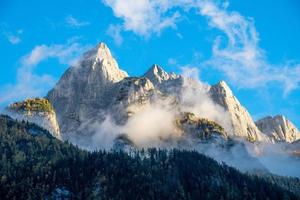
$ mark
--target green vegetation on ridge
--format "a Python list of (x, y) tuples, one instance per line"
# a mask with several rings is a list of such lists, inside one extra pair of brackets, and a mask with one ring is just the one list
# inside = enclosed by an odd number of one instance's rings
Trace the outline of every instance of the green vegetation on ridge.
[(17, 102), (10, 105), (9, 108), (16, 111), (27, 111), (44, 112), (54, 112), (53, 106), (52, 105), (47, 99), (43, 98), (36, 98), (32, 99), (27, 99), (22, 102)]
[(191, 132), (197, 137), (201, 139), (209, 139), (211, 138), (213, 134), (218, 135), (223, 137), (227, 137), (227, 134), (222, 126), (215, 122), (204, 118), (200, 118), (198, 117), (194, 114), (189, 112), (185, 112), (181, 114), (181, 116), (176, 121), (176, 125), (181, 128), (192, 128), (192, 130), (188, 130), (187, 132)]

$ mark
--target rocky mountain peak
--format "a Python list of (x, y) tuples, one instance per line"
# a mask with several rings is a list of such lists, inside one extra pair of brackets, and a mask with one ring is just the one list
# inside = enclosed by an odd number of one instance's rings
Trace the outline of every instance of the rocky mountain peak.
[(128, 74), (124, 71), (119, 69), (118, 63), (116, 61), (111, 54), (110, 50), (109, 49), (105, 43), (101, 42), (97, 47), (97, 51), (94, 62), (92, 65), (93, 70), (100, 70), (100, 71), (105, 79), (111, 82), (117, 82), (125, 78), (126, 77), (128, 77)]
[(97, 53), (96, 60), (97, 58), (100, 62), (101, 61), (105, 59), (113, 59), (112, 55), (111, 54), (110, 50), (105, 43), (102, 42), (98, 44), (97, 49)]
[(220, 82), (212, 86), (211, 87), (209, 92), (211, 96), (213, 101), (217, 104), (223, 107), (229, 114), (231, 119), (230, 120), (232, 124), (234, 134), (237, 136), (246, 138), (250, 141), (258, 141), (265, 140), (266, 137), (262, 134), (256, 126), (251, 116), (246, 109), (242, 106), (238, 100), (234, 95), (232, 91), (226, 83), (225, 81), (220, 81)]
[(112, 59), (113, 57), (110, 51), (110, 50), (106, 44), (102, 42), (101, 42), (93, 48), (84, 53), (83, 56), (82, 60), (95, 60), (102, 61), (104, 59)]
[(171, 75), (166, 72), (163, 68), (156, 64), (154, 64), (144, 75), (144, 77), (146, 77), (155, 85), (156, 85), (168, 80), (173, 77), (175, 76), (177, 76), (172, 73)]
[(285, 116), (281, 115), (277, 115), (273, 117), (269, 116), (265, 117), (255, 122), (258, 128), (264, 133), (273, 139), (273, 140), (278, 141), (293, 142), (299, 139), (300, 139), (300, 133), (299, 131), (292, 122), (288, 120)]
[(69, 68), (63, 75), (54, 88), (48, 93), (47, 97), (54, 107), (57, 112), (58, 121), (62, 132), (68, 132), (73, 131), (85, 120), (96, 114), (97, 110), (105, 108), (111, 102), (114, 97), (114, 84), (119, 82), (128, 77), (127, 73), (119, 68), (118, 64), (111, 54), (110, 50), (103, 42), (96, 46), (96, 47), (85, 53), (78, 64), (78, 65)]
[[(220, 115), (220, 122), (226, 130), (209, 119), (199, 119), (192, 113), (186, 113), (178, 122), (182, 125), (179, 132), (186, 132), (197, 133), (200, 138), (205, 138), (213, 133), (224, 138), (231, 137), (241, 137), (252, 142), (259, 141), (271, 141), (268, 139), (273, 137), (275, 141), (283, 141), (292, 142), (300, 138), (300, 134), (297, 128), (283, 116), (267, 117), (255, 123), (245, 107), (241, 104), (225, 81), (221, 81), (212, 86), (201, 84), (197, 80), (166, 72), (161, 66), (154, 64), (142, 77), (128, 77), (127, 73), (121, 70), (106, 44), (100, 42), (96, 47), (85, 53), (78, 65), (71, 67), (67, 70), (53, 89), (47, 95), (46, 99), (38, 99), (14, 104), (11, 110), (15, 118), (28, 120), (48, 129), (59, 139), (61, 132), (64, 140), (82, 136), (95, 134), (98, 129), (96, 125), (104, 123), (108, 115), (116, 125), (123, 125), (132, 117), (139, 112), (143, 112), (153, 105), (159, 104), (163, 109), (172, 109), (172, 114), (187, 111), (186, 107), (195, 107), (192, 112), (197, 113), (198, 105), (194, 101), (194, 96), (201, 107), (208, 105), (207, 112), (213, 111)], [(218, 121), (219, 117), (210, 117)], [(200, 115), (206, 116), (204, 112)]]
[(222, 80), (216, 84), (212, 86), (213, 90), (215, 90), (218, 94), (229, 97), (232, 96), (233, 96), (233, 92), (232, 91), (224, 80)]
[(91, 74), (92, 73), (102, 79), (101, 82), (118, 82), (126, 77), (128, 77), (128, 74), (124, 71), (119, 68), (118, 64), (112, 55), (110, 51), (110, 50), (105, 43), (101, 42), (94, 48), (85, 53), (81, 59), (81, 62), (76, 66), (76, 70), (83, 68), (86, 73), (80, 75), (84, 75), (87, 76)]

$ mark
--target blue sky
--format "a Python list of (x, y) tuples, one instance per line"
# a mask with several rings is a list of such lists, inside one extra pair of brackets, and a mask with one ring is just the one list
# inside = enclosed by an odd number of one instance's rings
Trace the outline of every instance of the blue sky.
[(196, 68), (202, 81), (213, 84), (222, 79), (228, 83), (241, 102), (256, 119), (266, 115), (284, 114), (300, 127), (300, 25), (300, 0), (250, 0), (240, 1), (236, 0), (220, 1), (182, 0), (170, 1), (156, 0), (152, 1), (144, 0), (137, 1), (111, 0), (67, 0), (63, 1), (57, 0), (46, 1), (32, 0), (27, 1), (17, 0), (0, 0), (0, 107), (4, 107), (9, 103), (26, 97), (43, 96), (55, 83), (66, 69), (79, 57), (81, 53), (103, 41), (107, 43), (122, 69), (126, 70), (132, 76), (142, 75), (153, 63), (157, 63), (168, 71), (182, 72), (182, 67), (189, 68)]

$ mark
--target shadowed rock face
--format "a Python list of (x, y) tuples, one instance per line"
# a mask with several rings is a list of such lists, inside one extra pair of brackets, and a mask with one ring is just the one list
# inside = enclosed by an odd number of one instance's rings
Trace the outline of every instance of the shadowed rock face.
[(252, 118), (246, 109), (242, 106), (238, 100), (233, 94), (231, 90), (228, 86), (224, 81), (222, 81), (217, 84), (212, 86), (210, 89), (210, 94), (214, 102), (218, 104), (224, 108), (230, 115), (232, 126), (234, 131), (234, 135), (246, 138), (251, 141), (259, 141), (266, 140), (266, 138), (256, 126)]
[(298, 129), (294, 126), (294, 124), (281, 115), (277, 115), (273, 117), (269, 116), (268, 116), (257, 121), (256, 122), (257, 127), (264, 133), (269, 136), (272, 140), (276, 142), (281, 141), (290, 143), (300, 139), (300, 133)]
[(178, 78), (181, 76), (179, 76), (174, 73), (170, 73), (170, 74), (163, 70), (159, 65), (155, 64), (143, 75), (143, 76), (148, 78), (153, 84), (157, 86), (158, 85), (164, 82), (169, 80), (173, 80)]
[(47, 130), (55, 137), (61, 140), (62, 138), (60, 132), (59, 126), (56, 119), (56, 114), (51, 104), (47, 99), (41, 98), (37, 98), (33, 99), (26, 99), (25, 101), (21, 102), (17, 102), (12, 104), (8, 107), (5, 110), (4, 114), (6, 114), (19, 121), (27, 121), (31, 123), (34, 123), (43, 128)]

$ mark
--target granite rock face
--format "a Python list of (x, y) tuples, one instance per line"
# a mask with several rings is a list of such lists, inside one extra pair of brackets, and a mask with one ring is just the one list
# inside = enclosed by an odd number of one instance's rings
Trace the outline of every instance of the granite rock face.
[(273, 117), (269, 116), (263, 118), (255, 122), (258, 128), (275, 142), (286, 142), (290, 143), (296, 141), (300, 139), (300, 133), (299, 131), (292, 122), (291, 122), (282, 115), (277, 115)]
[(214, 102), (221, 106), (228, 112), (230, 116), (230, 120), (232, 124), (233, 129), (233, 133), (235, 136), (247, 138), (250, 141), (262, 141), (267, 140), (266, 136), (262, 134), (255, 124), (252, 118), (246, 109), (242, 106), (238, 100), (233, 94), (231, 90), (228, 86), (224, 81), (221, 81), (215, 85), (211, 86), (210, 91), (209, 91), (212, 98)]
[(178, 78), (181, 76), (174, 74), (176, 73), (168, 73), (159, 66), (160, 65), (154, 64), (143, 76), (148, 78), (153, 84), (157, 86), (158, 85), (164, 82), (169, 80), (173, 80)]
[(80, 62), (75, 66), (69, 68), (63, 75), (54, 88), (48, 94), (46, 98), (53, 104), (54, 108), (57, 112), (58, 121), (62, 132), (67, 133), (76, 131), (81, 124), (88, 119), (93, 118), (102, 113), (112, 102), (115, 97), (116, 84), (128, 76), (126, 72), (120, 70), (117, 63), (110, 53), (110, 51), (104, 43), (100, 43), (97, 47), (84, 54)]

